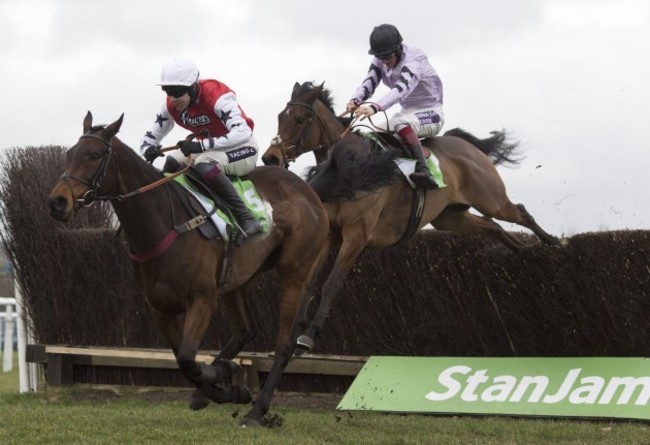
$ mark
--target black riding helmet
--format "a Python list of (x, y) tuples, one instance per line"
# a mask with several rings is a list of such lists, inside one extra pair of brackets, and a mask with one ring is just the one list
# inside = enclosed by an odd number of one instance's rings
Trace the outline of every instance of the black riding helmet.
[(376, 56), (383, 56), (395, 52), (399, 53), (401, 49), (402, 37), (398, 30), (395, 26), (388, 24), (383, 24), (374, 28), (369, 38), (370, 44), (369, 54)]

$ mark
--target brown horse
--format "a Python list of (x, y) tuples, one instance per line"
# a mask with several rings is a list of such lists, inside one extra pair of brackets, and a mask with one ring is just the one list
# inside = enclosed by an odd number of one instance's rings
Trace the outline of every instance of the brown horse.
[[(517, 145), (508, 143), (504, 133), (494, 131), (489, 139), (479, 139), (460, 129), (451, 130), (443, 136), (424, 140), (423, 145), (433, 152), (438, 159), (446, 187), (428, 191), (421, 202), (414, 198), (414, 191), (394, 167), (394, 149), (373, 155), (367, 138), (346, 131), (346, 124), (334, 113), (330, 91), (308, 82), (302, 85), (295, 84), (290, 102), (278, 116), (278, 133), (261, 159), (266, 164), (286, 166), (305, 152), (313, 151), (318, 165), (317, 172), (309, 181), (324, 202), (329, 216), (331, 242), (340, 246), (334, 265), (323, 287), (319, 308), (307, 332), (298, 339), (300, 348), (311, 349), (315, 338), (319, 333), (332, 301), (339, 289), (343, 280), (364, 248), (391, 246), (411, 236), (414, 231), (430, 223), (436, 229), (469, 234), (484, 234), (494, 237), (513, 250), (520, 250), (524, 245), (491, 219), (495, 218), (528, 227), (544, 242), (555, 246), (560, 242), (541, 228), (521, 204), (514, 205), (506, 194), (504, 185), (494, 165), (503, 162), (517, 163), (514, 155)], [(471, 206), (484, 216), (478, 216), (469, 212)]]
[[(202, 409), (211, 401), (245, 403), (251, 402), (251, 394), (244, 385), (234, 384), (241, 369), (232, 359), (255, 334), (255, 324), (251, 317), (247, 295), (248, 283), (261, 272), (276, 267), (279, 278), (279, 329), (273, 366), (253, 407), (242, 421), (242, 425), (259, 425), (269, 408), (272, 395), (295, 349), (296, 323), (300, 318), (303, 296), (326, 254), (328, 230), (326, 213), (317, 195), (303, 180), (285, 169), (277, 167), (258, 167), (247, 176), (255, 185), (262, 202), (271, 215), (270, 230), (245, 240), (237, 247), (232, 247), (228, 277), (225, 283), (219, 281), (226, 245), (220, 238), (207, 240), (196, 230), (179, 230), (184, 227), (191, 228), (192, 217), (182, 202), (174, 181), (149, 189), (146, 185), (161, 180), (162, 174), (115, 137), (122, 123), (123, 116), (108, 126), (93, 127), (90, 111), (83, 122), (83, 135), (67, 153), (65, 171), (51, 192), (48, 202), (53, 217), (63, 221), (68, 220), (80, 206), (93, 200), (110, 200), (132, 253), (150, 257), (145, 260), (134, 261), (137, 284), (153, 311), (154, 317), (173, 350), (180, 370), (197, 389), (192, 396), (191, 409)], [(234, 328), (232, 337), (211, 365), (196, 363), (197, 350), (221, 297)]]

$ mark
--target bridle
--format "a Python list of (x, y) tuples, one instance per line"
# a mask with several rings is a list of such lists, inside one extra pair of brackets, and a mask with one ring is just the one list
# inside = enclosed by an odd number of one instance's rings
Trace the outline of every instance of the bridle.
[[(289, 164), (295, 161), (299, 155), (296, 148), (298, 147), (302, 147), (302, 152), (317, 151), (325, 149), (330, 150), (333, 145), (341, 138), (338, 136), (332, 141), (325, 143), (321, 143), (310, 149), (305, 149), (304, 139), (307, 135), (315, 116), (322, 130), (322, 134), (326, 134), (326, 130), (325, 125), (313, 106), (303, 102), (292, 101), (288, 102), (284, 112), (291, 106), (301, 106), (306, 108), (310, 111), (302, 131), (296, 142), (290, 144), (287, 151), (281, 150), (282, 155), (285, 168), (288, 168)], [(280, 145), (284, 142), (279, 134), (271, 139), (271, 145)], [(293, 154), (293, 157), (289, 156), (290, 150)]]
[[(100, 181), (104, 178), (113, 149), (109, 142), (98, 136), (93, 134), (85, 134), (80, 137), (80, 139), (87, 138), (95, 139), (101, 141), (107, 148), (103, 155), (101, 163), (89, 181), (79, 177), (71, 175), (65, 171), (60, 177), (59, 180), (65, 183), (69, 188), (74, 201), (79, 202), (86, 206), (92, 205), (95, 200), (102, 200), (119, 199), (119, 196), (111, 196), (107, 195), (103, 196), (96, 194), (100, 188)], [(81, 183), (89, 188), (81, 198), (74, 198), (74, 194), (69, 184), (69, 180), (74, 180)]]
[[(190, 167), (192, 163), (191, 155), (188, 155), (188, 162), (186, 166), (178, 171), (128, 193), (116, 195), (100, 195), (97, 193), (101, 187), (100, 183), (106, 173), (108, 163), (113, 152), (113, 148), (109, 142), (99, 136), (92, 134), (83, 134), (79, 139), (92, 138), (100, 141), (105, 145), (107, 149), (104, 154), (100, 165), (89, 182), (83, 179), (69, 174), (65, 172), (60, 176), (59, 180), (65, 183), (69, 188), (74, 201), (80, 202), (85, 206), (90, 206), (96, 201), (109, 201), (111, 200), (120, 201), (133, 196), (153, 189), (172, 180), (178, 176), (184, 174)], [(74, 194), (69, 184), (70, 179), (80, 182), (89, 188), (81, 198), (74, 198)], [(166, 149), (161, 149), (161, 151), (166, 150), (178, 148), (176, 147), (169, 147)]]

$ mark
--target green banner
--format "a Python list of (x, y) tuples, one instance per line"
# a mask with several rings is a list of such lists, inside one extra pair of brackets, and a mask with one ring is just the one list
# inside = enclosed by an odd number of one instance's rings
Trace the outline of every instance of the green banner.
[(410, 357), (386, 357), (374, 356), (370, 357), (337, 407), (341, 410), (372, 410), (389, 412), (491, 414), (543, 416), (650, 419), (650, 360), (645, 358), (518, 358)]

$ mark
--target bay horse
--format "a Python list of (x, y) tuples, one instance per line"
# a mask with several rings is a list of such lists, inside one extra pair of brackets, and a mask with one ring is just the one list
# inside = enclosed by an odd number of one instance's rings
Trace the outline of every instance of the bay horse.
[[(275, 389), (295, 349), (296, 324), (301, 314), (300, 308), (309, 285), (326, 255), (328, 231), (326, 212), (316, 193), (298, 176), (282, 168), (270, 166), (257, 167), (244, 178), (252, 181), (270, 216), (269, 230), (247, 239), (231, 250), (229, 278), (224, 284), (219, 281), (226, 245), (222, 238), (206, 239), (196, 230), (180, 231), (193, 217), (182, 203), (175, 180), (147, 189), (149, 185), (164, 178), (161, 173), (115, 136), (123, 122), (123, 115), (109, 126), (92, 126), (92, 115), (89, 111), (83, 122), (83, 136), (67, 151), (65, 170), (47, 198), (51, 216), (62, 221), (68, 220), (83, 204), (97, 200), (110, 200), (134, 258), (142, 254), (149, 258), (133, 260), (137, 285), (151, 308), (158, 325), (172, 349), (181, 372), (197, 388), (192, 395), (190, 409), (200, 409), (212, 402), (250, 403), (252, 398), (249, 389), (235, 382), (241, 369), (233, 360), (255, 333), (255, 324), (251, 317), (247, 295), (248, 285), (256, 275), (273, 267), (277, 269), (279, 285), (279, 329), (272, 368), (252, 408), (241, 421), (243, 427), (263, 424)], [(197, 364), (196, 353), (219, 302), (223, 303), (232, 326), (232, 337), (211, 364)]]
[[(414, 198), (414, 191), (394, 166), (395, 149), (373, 155), (367, 138), (346, 129), (347, 122), (334, 113), (330, 90), (309, 82), (294, 85), (291, 99), (278, 116), (278, 132), (262, 157), (264, 164), (288, 167), (289, 163), (306, 152), (313, 152), (318, 165), (316, 174), (309, 181), (324, 202), (329, 218), (331, 244), (340, 246), (332, 269), (323, 286), (319, 307), (307, 331), (297, 339), (301, 350), (311, 349), (343, 280), (365, 247), (388, 247), (408, 238), (417, 230), (428, 224), (439, 230), (471, 234), (484, 234), (495, 238), (514, 251), (526, 246), (505, 230), (491, 218), (518, 224), (531, 230), (545, 243), (558, 246), (559, 240), (543, 230), (521, 204), (514, 205), (507, 196), (504, 184), (495, 167), (499, 163), (517, 163), (515, 156), (517, 144), (509, 142), (504, 132), (492, 132), (491, 138), (479, 139), (460, 129), (450, 130), (442, 136), (423, 140), (423, 147), (433, 152), (438, 159), (446, 187), (427, 191), (421, 202)], [(469, 213), (470, 208), (477, 210), (482, 216)]]

